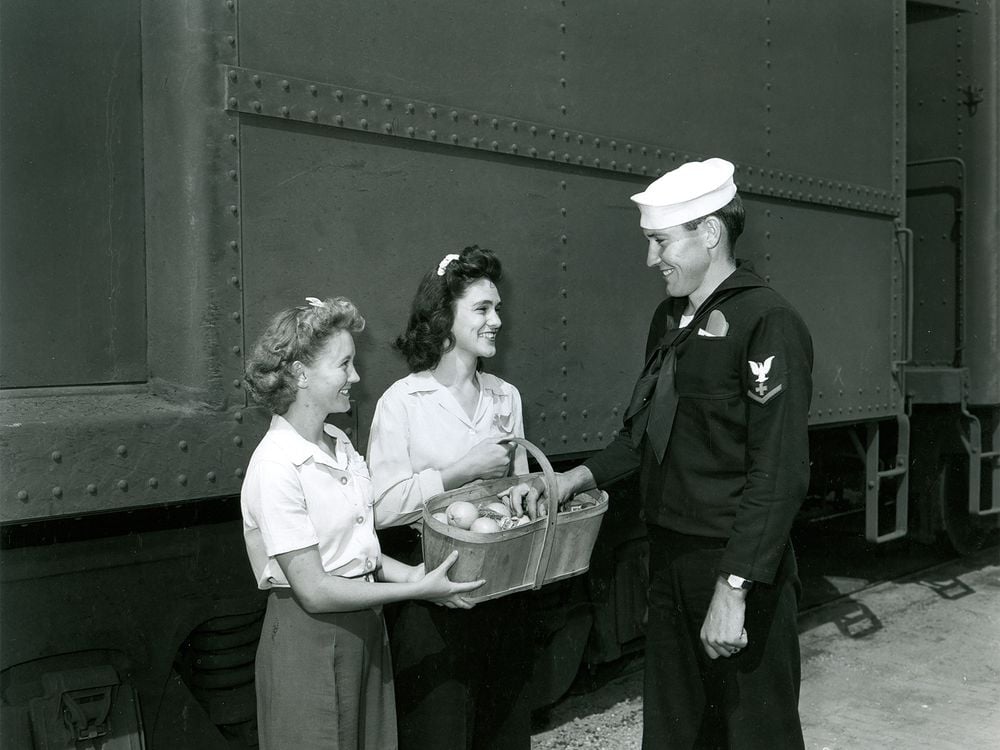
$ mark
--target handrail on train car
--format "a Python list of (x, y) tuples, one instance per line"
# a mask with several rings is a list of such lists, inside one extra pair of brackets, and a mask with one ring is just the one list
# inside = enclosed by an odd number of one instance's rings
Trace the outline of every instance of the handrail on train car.
[(947, 163), (957, 164), (959, 168), (959, 189), (958, 204), (955, 211), (958, 222), (958, 243), (956, 277), (956, 339), (953, 366), (959, 368), (963, 366), (965, 345), (966, 313), (966, 219), (965, 214), (966, 180), (967, 168), (963, 159), (956, 156), (946, 156), (912, 161), (907, 163), (907, 167), (913, 167)]
[(901, 235), (905, 238), (902, 244), (901, 258), (904, 270), (905, 286), (905, 315), (904, 319), (905, 333), (904, 339), (905, 345), (903, 356), (900, 360), (893, 362), (893, 370), (897, 373), (902, 366), (913, 364), (913, 329), (914, 315), (913, 292), (914, 282), (913, 259), (913, 231), (908, 227), (898, 227), (895, 231), (897, 238)]
[[(994, 516), (1000, 514), (1000, 468), (997, 464), (1000, 459), (1000, 450), (996, 450), (997, 444), (996, 436), (1000, 436), (1000, 424), (994, 428), (993, 451), (982, 451), (982, 427), (979, 419), (968, 410), (964, 401), (961, 405), (961, 417), (966, 429), (959, 435), (968, 459), (967, 468), (968, 508), (970, 515), (978, 517)], [(983, 464), (988, 462), (993, 464), (991, 474), (994, 488), (990, 494), (990, 503), (985, 508), (981, 507), (981, 480)]]

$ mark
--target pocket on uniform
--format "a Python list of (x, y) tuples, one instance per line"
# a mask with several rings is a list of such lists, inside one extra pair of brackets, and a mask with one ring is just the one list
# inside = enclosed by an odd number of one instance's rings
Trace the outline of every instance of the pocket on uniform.
[(675, 386), (679, 396), (718, 399), (730, 398), (741, 393), (741, 362), (737, 344), (729, 337), (690, 336), (678, 350), (675, 374)]

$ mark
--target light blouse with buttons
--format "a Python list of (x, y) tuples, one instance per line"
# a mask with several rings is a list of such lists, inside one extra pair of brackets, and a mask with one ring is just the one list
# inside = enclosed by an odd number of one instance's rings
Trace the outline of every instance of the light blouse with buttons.
[[(423, 502), (444, 491), (441, 470), (462, 458), (474, 445), (488, 438), (524, 436), (520, 393), (516, 388), (500, 378), (487, 373), (478, 373), (480, 396), (474, 417), (470, 419), (449, 390), (428, 371), (411, 374), (397, 381), (387, 389), (377, 404), (370, 433), (368, 452), (375, 489), (377, 526), (381, 528), (412, 523), (420, 520)], [(527, 454), (520, 446), (515, 452), (514, 473), (524, 474), (528, 472)]]
[(372, 482), (365, 460), (354, 448), (344, 432), (331, 425), (324, 425), (324, 431), (336, 442), (333, 456), (301, 436), (288, 421), (280, 416), (273, 416), (267, 433), (252, 455), (243, 484), (241, 500), (244, 534), (249, 557), (259, 588), (288, 587), (288, 582), (274, 557), (280, 554), (317, 545), (323, 567), (327, 573), (348, 577), (356, 577), (375, 572), (380, 563), (380, 548), (374, 527)]

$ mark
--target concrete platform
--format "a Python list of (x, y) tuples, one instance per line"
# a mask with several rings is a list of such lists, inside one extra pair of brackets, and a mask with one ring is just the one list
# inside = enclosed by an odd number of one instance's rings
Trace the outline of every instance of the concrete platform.
[(925, 748), (936, 750), (1000, 748), (1000, 556), (996, 549), (867, 589), (803, 615), (800, 621), (800, 640), (803, 657), (803, 677), (800, 707), (807, 748), (818, 750)]
[[(1000, 550), (993, 548), (976, 556), (948, 562), (887, 582), (870, 585), (863, 579), (840, 580), (827, 574), (826, 583), (851, 593), (799, 616), (803, 677), (800, 710), (808, 750), (976, 750), (1000, 747)], [(636, 750), (641, 747), (642, 687), (641, 659), (630, 670), (593, 692), (567, 697), (553, 708), (549, 720), (532, 735), (532, 750), (561, 750), (565, 749)]]

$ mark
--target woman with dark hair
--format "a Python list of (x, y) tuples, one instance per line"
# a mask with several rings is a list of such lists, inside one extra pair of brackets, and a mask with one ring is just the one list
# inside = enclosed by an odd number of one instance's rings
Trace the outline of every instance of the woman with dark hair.
[(397, 747), (391, 664), (381, 605), (416, 597), (455, 607), (469, 606), (459, 596), (479, 584), (451, 583), (446, 575), (454, 556), (430, 573), (383, 555), (374, 529), (372, 484), (364, 458), (356, 452), (345, 433), (324, 421), (330, 413), (348, 411), (350, 386), (360, 381), (354, 363), (353, 333), (363, 330), (364, 320), (350, 301), (340, 297), (323, 300), (307, 298), (308, 304), (277, 313), (257, 343), (248, 361), (246, 380), (249, 392), (273, 413), (270, 427), (251, 457), (241, 492), (245, 544), (258, 587), (270, 592), (256, 659), (256, 686), (260, 748), (383, 750)]
[[(482, 370), (482, 360), (495, 356), (501, 323), (499, 315), (501, 264), (492, 251), (474, 246), (447, 256), (420, 281), (406, 330), (394, 343), (409, 364), (410, 374), (390, 386), (378, 402), (370, 434), (369, 453), (375, 487), (377, 525), (403, 527), (394, 535), (401, 559), (420, 561), (420, 521), (423, 503), (435, 495), (477, 480), (501, 477), (511, 468), (519, 475), (528, 471), (524, 448), (515, 449), (504, 439), (523, 436), (521, 401), (517, 388)], [(401, 606), (391, 632), (401, 749), (405, 750), (458, 750), (494, 748), (530, 748), (530, 700), (528, 694), (533, 652), (527, 594), (516, 594), (477, 605), (472, 611), (458, 612), (412, 602)]]

